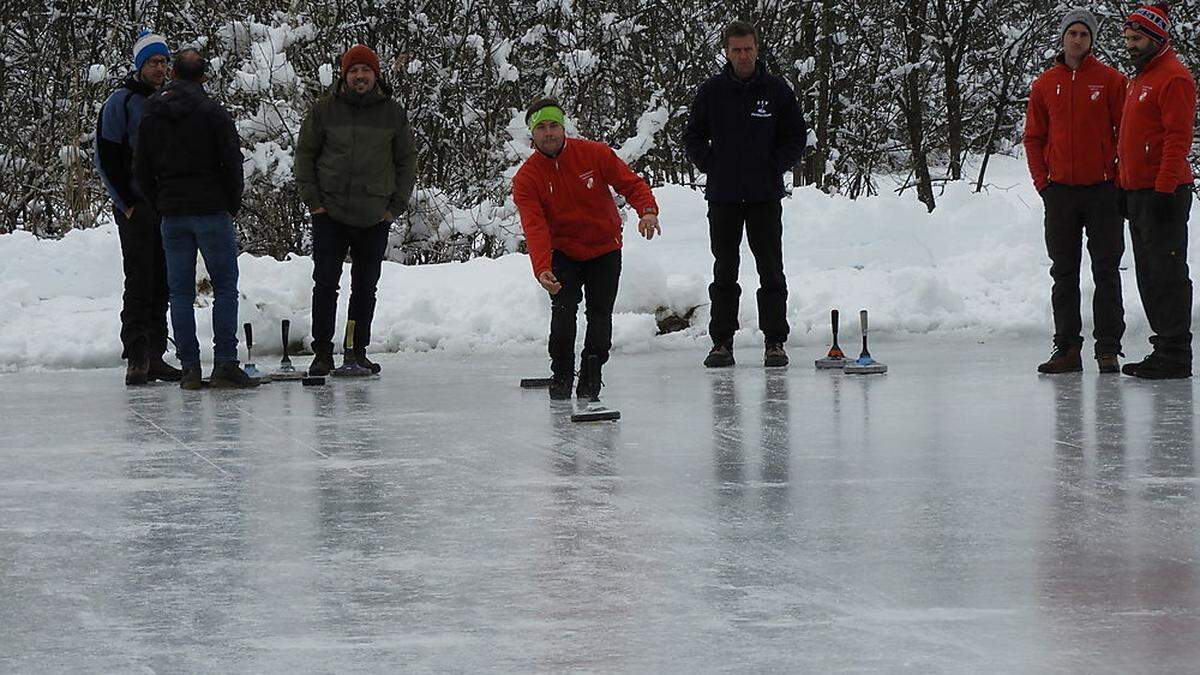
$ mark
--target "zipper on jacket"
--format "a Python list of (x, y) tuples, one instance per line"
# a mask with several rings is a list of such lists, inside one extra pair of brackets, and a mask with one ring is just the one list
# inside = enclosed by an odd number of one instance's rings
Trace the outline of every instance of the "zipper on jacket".
[(1069, 184), (1075, 184), (1076, 178), (1074, 173), (1076, 160), (1074, 150), (1074, 134), (1076, 122), (1075, 116), (1074, 103), (1076, 95), (1074, 87), (1077, 70), (1071, 70), (1071, 83), (1069, 87), (1068, 98), (1069, 122), (1068, 126), (1069, 130), (1069, 151), (1071, 155), (1071, 159), (1068, 165)]

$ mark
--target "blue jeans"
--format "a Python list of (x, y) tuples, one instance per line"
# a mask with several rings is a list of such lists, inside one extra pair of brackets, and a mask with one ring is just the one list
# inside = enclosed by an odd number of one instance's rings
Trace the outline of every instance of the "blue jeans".
[(200, 355), (195, 323), (194, 306), (196, 291), (195, 271), (197, 250), (202, 254), (214, 289), (213, 321), (214, 363), (237, 362), (238, 282), (237, 248), (232, 220), (227, 212), (210, 214), (162, 217), (161, 228), (166, 261), (171, 317), (177, 357), (184, 368), (200, 366)]

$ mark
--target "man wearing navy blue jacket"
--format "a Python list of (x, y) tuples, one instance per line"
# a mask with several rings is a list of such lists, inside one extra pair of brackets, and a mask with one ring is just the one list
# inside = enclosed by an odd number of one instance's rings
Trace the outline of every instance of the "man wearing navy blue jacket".
[(133, 172), (133, 159), (138, 140), (138, 131), (147, 98), (164, 85), (168, 71), (169, 49), (161, 36), (143, 30), (133, 46), (133, 71), (104, 103), (97, 121), (94, 164), (112, 202), (120, 240), (125, 278), (121, 322), (122, 358), (127, 360), (126, 385), (139, 385), (153, 380), (178, 381), (182, 371), (167, 364), (162, 357), (167, 347), (167, 319), (168, 297), (164, 251), (159, 225), (159, 216), (153, 205), (145, 199)]
[(701, 85), (692, 104), (684, 138), (688, 158), (707, 176), (706, 191), (711, 249), (714, 256), (714, 279), (709, 288), (711, 316), (708, 330), (714, 346), (704, 362), (709, 368), (734, 366), (733, 338), (738, 326), (740, 247), (744, 228), (761, 282), (757, 297), (760, 329), (765, 339), (764, 366), (783, 367), (789, 362), (783, 347), (789, 332), (786, 315), (787, 291), (783, 267), (781, 201), (785, 193), (783, 175), (801, 159), (808, 131), (793, 90), (783, 79), (767, 72), (758, 56), (758, 31), (749, 23), (735, 20), (724, 29), (724, 49), (728, 62), (722, 71)]

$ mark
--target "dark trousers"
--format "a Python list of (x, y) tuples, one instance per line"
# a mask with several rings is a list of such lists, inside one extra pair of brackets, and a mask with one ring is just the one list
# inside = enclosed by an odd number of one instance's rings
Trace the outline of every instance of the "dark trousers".
[(1138, 289), (1153, 334), (1150, 338), (1155, 353), (1167, 360), (1191, 364), (1191, 334), (1192, 287), (1187, 260), (1188, 220), (1193, 197), (1191, 185), (1183, 185), (1176, 190), (1172, 218), (1161, 220), (1154, 211), (1155, 194), (1152, 189), (1129, 191), (1127, 199)]
[(315, 351), (332, 351), (339, 285), (347, 252), (351, 257), (351, 282), (348, 318), (355, 321), (353, 340), (355, 349), (364, 350), (370, 344), (371, 328), (376, 302), (376, 291), (388, 245), (390, 223), (384, 222), (365, 228), (342, 224), (323, 213), (313, 216), (313, 258), (314, 262), (312, 304), (313, 338), (312, 346)]
[(608, 361), (612, 340), (612, 318), (621, 270), (621, 251), (617, 250), (586, 261), (574, 261), (555, 249), (552, 260), (552, 271), (563, 287), (552, 297), (549, 352), (552, 362), (552, 371), (556, 377), (570, 377), (574, 375), (575, 366), (574, 349), (577, 332), (577, 313), (580, 302), (586, 297), (585, 312), (587, 327), (581, 359), (585, 363), (588, 356), (596, 355), (602, 365)]
[(1095, 289), (1092, 301), (1094, 323), (1095, 355), (1115, 355), (1121, 352), (1121, 340), (1125, 330), (1119, 265), (1124, 252), (1123, 218), (1118, 204), (1119, 190), (1109, 182), (1088, 186), (1070, 186), (1053, 184), (1043, 191), (1045, 206), (1045, 242), (1051, 262), (1050, 274), (1053, 281), (1051, 297), (1055, 329), (1054, 341), (1056, 346), (1082, 345), (1082, 333), (1080, 275), (1083, 240), (1085, 231)]
[(152, 206), (144, 202), (135, 207), (132, 218), (127, 218), (120, 210), (114, 209), (122, 253), (124, 276), (124, 288), (122, 309), (120, 314), (121, 326), (120, 338), (123, 346), (122, 359), (139, 358), (145, 355), (160, 356), (166, 351), (168, 331), (167, 325), (168, 293), (166, 265), (159, 216)]
[(754, 203), (724, 204), (709, 202), (708, 209), (711, 249), (714, 257), (713, 280), (709, 287), (711, 310), (709, 333), (714, 344), (730, 343), (738, 327), (738, 310), (741, 291), (738, 281), (742, 235), (744, 229), (756, 264), (759, 280), (757, 295), (759, 326), (767, 342), (786, 342), (789, 331), (786, 315), (787, 289), (782, 256), (782, 207), (779, 201)]

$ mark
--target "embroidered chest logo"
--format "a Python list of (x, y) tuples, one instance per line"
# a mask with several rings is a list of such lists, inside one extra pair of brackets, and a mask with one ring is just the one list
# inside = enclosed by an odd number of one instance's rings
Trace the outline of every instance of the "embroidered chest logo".
[(1142, 90), (1138, 98), (1138, 102), (1144, 102), (1152, 90), (1152, 87), (1143, 85)]
[(1089, 85), (1090, 94), (1089, 98), (1093, 101), (1098, 101), (1102, 94), (1104, 87), (1103, 85)]
[(773, 117), (769, 109), (770, 101), (767, 99), (759, 99), (756, 103), (756, 108), (750, 115), (754, 117), (765, 118)]
[(580, 180), (585, 183), (587, 189), (592, 189), (594, 186), (594, 171), (590, 170), (579, 175)]

